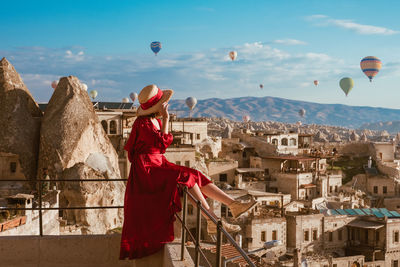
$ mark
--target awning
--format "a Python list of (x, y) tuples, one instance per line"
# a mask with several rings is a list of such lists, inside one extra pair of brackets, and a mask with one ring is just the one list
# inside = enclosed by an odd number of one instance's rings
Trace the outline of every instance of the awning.
[(314, 184), (304, 184), (300, 185), (300, 188), (309, 189), (310, 188), (314, 188), (317, 186)]
[(384, 225), (379, 223), (369, 221), (355, 220), (357, 221), (353, 221), (348, 224), (347, 225), (347, 226), (360, 228), (369, 229), (376, 229), (374, 230), (384, 227)]
[(263, 172), (266, 170), (259, 168), (238, 168), (235, 170), (239, 173), (257, 172)]

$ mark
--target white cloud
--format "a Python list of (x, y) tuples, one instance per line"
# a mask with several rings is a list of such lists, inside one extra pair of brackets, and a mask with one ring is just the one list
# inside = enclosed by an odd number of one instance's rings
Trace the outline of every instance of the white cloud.
[(312, 15), (305, 18), (311, 21), (316, 21), (320, 24), (317, 24), (321, 26), (331, 25), (346, 29), (351, 30), (357, 33), (365, 35), (392, 35), (400, 33), (398, 31), (387, 28), (378, 26), (362, 24), (357, 23), (352, 20), (336, 19), (330, 18), (324, 15)]
[(304, 45), (308, 44), (306, 42), (294, 39), (284, 39), (280, 40), (274, 40), (273, 43), (287, 45)]
[[(45, 48), (41, 49), (21, 48), (11, 51), (0, 51), (0, 53), (8, 58), (15, 57), (11, 62), (22, 75), (29, 89), (38, 101), (48, 101), (51, 93), (50, 81), (57, 79), (63, 76), (74, 75), (99, 92), (99, 99), (106, 101), (118, 101), (132, 92), (137, 92), (147, 84), (155, 83), (161, 86), (166, 85), (175, 90), (175, 98), (186, 98), (189, 94), (199, 98), (214, 97), (218, 95), (229, 97), (248, 95), (261, 92), (258, 85), (262, 82), (269, 90), (280, 92), (307, 88), (306, 84), (310, 84), (309, 79), (331, 80), (344, 73), (348, 75), (360, 71), (342, 60), (323, 53), (317, 53), (310, 51), (306, 53), (290, 53), (282, 49), (278, 49), (260, 42), (241, 44), (232, 48), (217, 48), (204, 51), (180, 54), (161, 54), (156, 57), (152, 55), (106, 56), (97, 56), (87, 55), (71, 48), (63, 49), (53, 49)], [(237, 60), (232, 62), (227, 56), (229, 50), (235, 50), (239, 53)], [(84, 60), (76, 59), (83, 56)], [(39, 60), (42, 55), (45, 59)]]
[(70, 50), (66, 50), (65, 53), (65, 57), (66, 59), (70, 59), (74, 61), (83, 61), (84, 59), (84, 53), (83, 51), (79, 51), (79, 52), (75, 54)]

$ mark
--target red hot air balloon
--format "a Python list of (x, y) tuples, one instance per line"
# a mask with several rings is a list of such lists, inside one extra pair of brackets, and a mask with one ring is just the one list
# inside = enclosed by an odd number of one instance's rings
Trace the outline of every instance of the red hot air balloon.
[(317, 86), (318, 86), (319, 82), (318, 80), (314, 80), (314, 85)]

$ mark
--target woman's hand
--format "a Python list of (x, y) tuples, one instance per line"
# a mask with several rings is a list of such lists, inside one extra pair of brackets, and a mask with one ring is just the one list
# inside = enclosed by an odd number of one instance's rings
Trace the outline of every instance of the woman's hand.
[(163, 103), (161, 107), (160, 113), (164, 120), (167, 119), (169, 119), (169, 114), (168, 110), (169, 104), (167, 103)]

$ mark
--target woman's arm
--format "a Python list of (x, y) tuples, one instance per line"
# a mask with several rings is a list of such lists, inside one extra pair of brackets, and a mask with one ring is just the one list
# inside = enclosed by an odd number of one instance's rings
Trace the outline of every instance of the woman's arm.
[(167, 103), (163, 103), (162, 107), (160, 112), (162, 117), (162, 127), (161, 132), (168, 134), (169, 116), (168, 110), (169, 104)]

